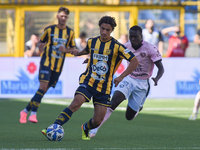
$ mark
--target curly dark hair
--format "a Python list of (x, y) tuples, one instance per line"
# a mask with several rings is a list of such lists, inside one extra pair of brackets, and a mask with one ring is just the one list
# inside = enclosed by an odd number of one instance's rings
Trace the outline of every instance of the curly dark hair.
[(110, 16), (105, 16), (101, 18), (99, 22), (99, 27), (100, 27), (102, 23), (109, 24), (111, 25), (113, 31), (114, 29), (117, 25), (115, 21), (115, 18)]
[(68, 8), (64, 7), (61, 6), (58, 11), (59, 14), (60, 12), (65, 11), (63, 12), (67, 15), (69, 15), (70, 12)]
[(128, 30), (131, 31), (139, 31), (141, 35), (142, 33), (142, 28), (140, 26), (136, 25), (134, 26), (133, 26)]

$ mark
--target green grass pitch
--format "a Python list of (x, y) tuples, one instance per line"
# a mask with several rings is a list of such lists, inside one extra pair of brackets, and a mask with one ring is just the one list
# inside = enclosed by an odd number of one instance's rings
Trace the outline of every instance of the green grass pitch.
[[(18, 149), (23, 150), (168, 150), (166, 149), (175, 150), (185, 150), (200, 149), (200, 142), (199, 138), (200, 132), (199, 128), (200, 126), (200, 117), (198, 117), (196, 121), (189, 121), (188, 119), (192, 111), (194, 99), (147, 99), (144, 108), (134, 120), (128, 122), (125, 118), (125, 111), (127, 101), (121, 104), (118, 110), (117, 109), (100, 129), (95, 138), (93, 138), (89, 141), (83, 141), (81, 138), (81, 125), (89, 120), (93, 115), (92, 103), (86, 104), (73, 114), (71, 119), (64, 126), (65, 134), (63, 139), (58, 142), (54, 142), (50, 141), (41, 134), (41, 130), (52, 124), (60, 113), (71, 101), (71, 99), (51, 99), (53, 100), (43, 99), (40, 107), (38, 110), (38, 123), (36, 124), (31, 123), (21, 124), (19, 122), (19, 113), (27, 104), (29, 100), (23, 99), (24, 100), (12, 99), (0, 99), (0, 149), (5, 150), (14, 150)], [(57, 105), (51, 103), (56, 101)]]

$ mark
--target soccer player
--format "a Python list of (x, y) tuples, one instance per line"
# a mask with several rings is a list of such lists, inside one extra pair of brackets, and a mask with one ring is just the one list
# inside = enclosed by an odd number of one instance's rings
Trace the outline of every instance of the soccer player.
[(57, 14), (58, 24), (56, 25), (52, 25), (45, 28), (42, 36), (41, 36), (39, 48), (42, 51), (44, 48), (44, 52), (41, 58), (40, 64), (39, 75), (39, 79), (40, 83), (39, 88), (28, 104), (25, 109), (23, 109), (20, 113), (20, 123), (26, 123), (27, 121), (27, 115), (30, 110), (31, 110), (30, 117), (29, 115), (28, 121), (33, 123), (37, 123), (38, 121), (36, 116), (38, 107), (40, 106), (41, 100), (44, 95), (50, 87), (55, 87), (61, 73), (63, 67), (65, 56), (66, 53), (70, 53), (72, 52), (70, 51), (75, 49), (74, 35), (74, 31), (66, 25), (68, 18), (69, 13), (70, 13), (68, 9), (64, 7), (60, 7)]
[(151, 76), (153, 71), (154, 65), (154, 64), (157, 66), (158, 70), (156, 77), (152, 77), (153, 82), (154, 80), (154, 85), (157, 86), (159, 80), (163, 74), (164, 70), (162, 62), (162, 58), (160, 53), (156, 46), (149, 43), (143, 40), (142, 31), (141, 27), (137, 26), (134, 26), (130, 28), (129, 33), (129, 40), (131, 40), (123, 45), (127, 47), (127, 49), (128, 49), (132, 51), (137, 58), (139, 62), (139, 64), (135, 70), (122, 80), (116, 88), (113, 96), (111, 102), (111, 107), (106, 109), (108, 110), (107, 111), (103, 121), (102, 121), (101, 125), (96, 128), (90, 131), (90, 137), (94, 137), (102, 124), (109, 118), (111, 114), (117, 107), (122, 101), (128, 99), (128, 105), (126, 111), (126, 118), (127, 120), (131, 120), (135, 118), (140, 110), (142, 109), (148, 94), (150, 88), (149, 83), (149, 79)]
[[(115, 39), (110, 35), (116, 26), (115, 19), (109, 16), (105, 16), (100, 19), (99, 24), (100, 32), (100, 36), (93, 38), (88, 39), (86, 48), (81, 51), (73, 50), (72, 52), (75, 56), (86, 55), (90, 53), (90, 57), (88, 61), (86, 71), (80, 75), (79, 82), (80, 85), (75, 92), (75, 96), (72, 102), (68, 107), (63, 110), (54, 123), (55, 124), (63, 125), (68, 122), (74, 112), (78, 110), (84, 102), (89, 102), (93, 96), (94, 114), (92, 118), (81, 126), (82, 132), (82, 140), (90, 140), (89, 134), (89, 130), (98, 127), (103, 119), (106, 113), (107, 107), (110, 107), (110, 95), (112, 87), (112, 82), (113, 76), (118, 67), (123, 59), (130, 61), (130, 63), (126, 70), (118, 77), (113, 81), (116, 87), (120, 81), (121, 82), (123, 78), (132, 72), (138, 65), (138, 61), (134, 54)], [(46, 129), (42, 129), (42, 133), (46, 136)]]

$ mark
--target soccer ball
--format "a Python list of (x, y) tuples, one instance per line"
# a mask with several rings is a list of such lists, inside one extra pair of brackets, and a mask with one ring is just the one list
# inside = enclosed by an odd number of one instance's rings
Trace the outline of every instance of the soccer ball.
[(62, 140), (62, 139), (64, 136), (64, 130), (62, 126), (58, 124), (53, 124), (51, 125), (47, 128), (47, 130), (46, 135), (49, 140), (52, 141), (58, 141)]

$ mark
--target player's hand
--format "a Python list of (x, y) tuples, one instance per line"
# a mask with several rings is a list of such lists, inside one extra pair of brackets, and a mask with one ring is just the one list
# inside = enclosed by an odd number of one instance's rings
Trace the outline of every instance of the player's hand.
[(79, 50), (77, 49), (75, 49), (71, 51), (71, 54), (75, 56), (78, 56)]
[(63, 52), (61, 53), (65, 53), (65, 48), (62, 44), (61, 47), (60, 45), (58, 51)]
[(42, 51), (43, 51), (45, 44), (46, 43), (40, 43), (39, 46), (39, 50)]
[(114, 79), (115, 88), (116, 86), (117, 88), (117, 85), (124, 79), (120, 76)]
[(151, 79), (154, 81), (154, 86), (157, 86), (157, 80), (156, 79), (152, 77)]
[(86, 58), (83, 62), (82, 64), (88, 63), (88, 60), (90, 59)]

